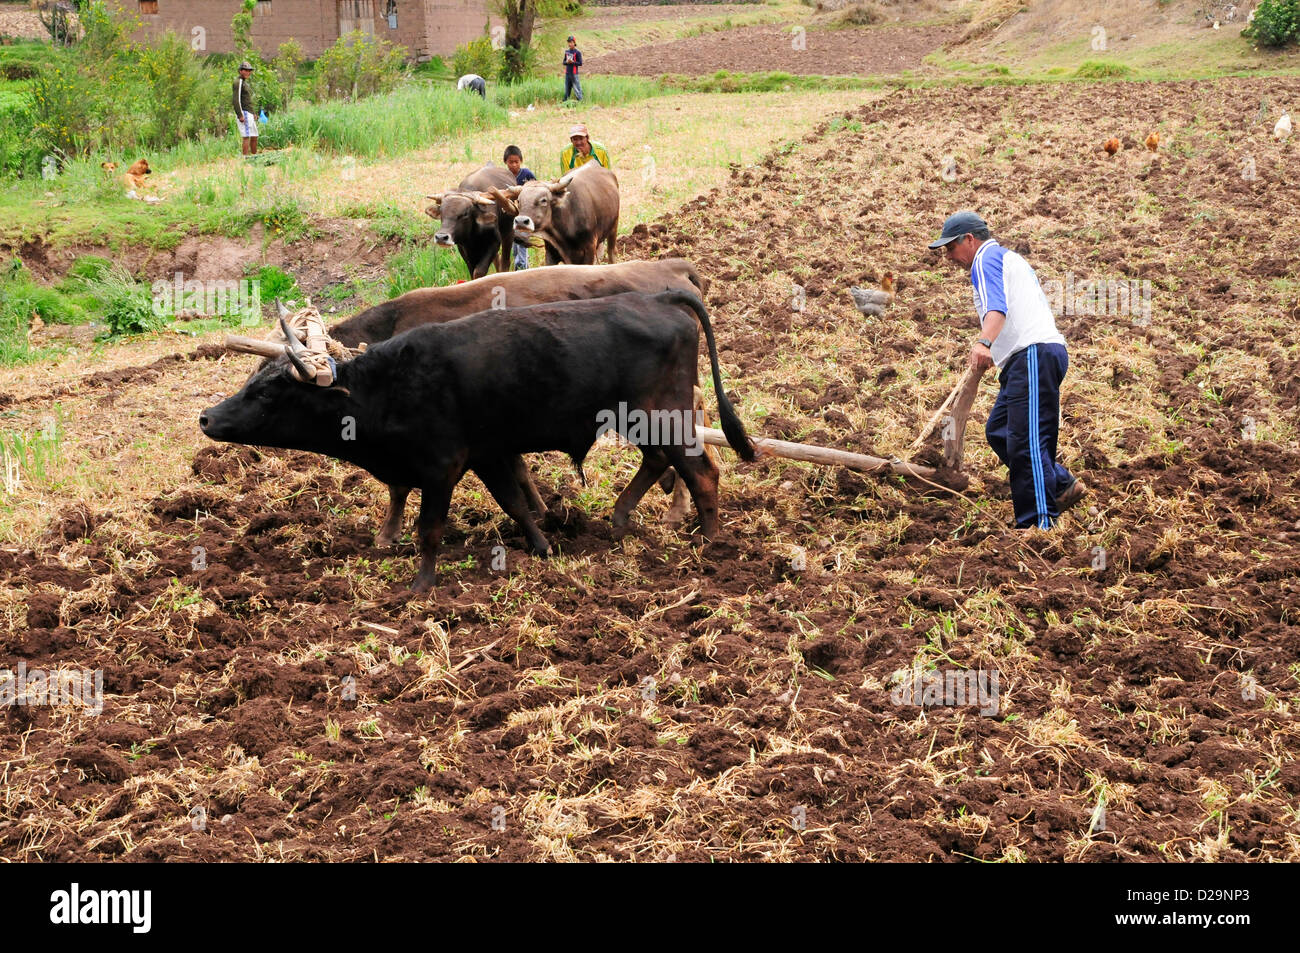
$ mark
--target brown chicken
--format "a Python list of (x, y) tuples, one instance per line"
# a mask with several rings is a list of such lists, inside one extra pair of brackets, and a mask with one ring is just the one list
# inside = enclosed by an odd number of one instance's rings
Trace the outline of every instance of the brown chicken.
[(1113, 156), (1119, 151), (1121, 145), (1119, 139), (1115, 137), (1110, 137), (1103, 146), (1104, 150), (1108, 155)]
[(1155, 153), (1158, 149), (1160, 138), (1159, 133), (1154, 131), (1149, 134), (1145, 141), (1145, 144), (1149, 151)]
[(889, 294), (892, 300), (895, 293), (895, 283), (893, 273), (887, 272), (881, 277), (880, 286), (882, 290)]

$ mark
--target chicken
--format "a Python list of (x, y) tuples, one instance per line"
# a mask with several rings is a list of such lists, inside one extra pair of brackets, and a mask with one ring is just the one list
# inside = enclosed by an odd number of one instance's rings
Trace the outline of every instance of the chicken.
[(1145, 140), (1145, 144), (1149, 151), (1155, 153), (1158, 149), (1160, 137), (1158, 132), (1152, 131)]
[(1275, 125), (1274, 130), (1275, 137), (1279, 139), (1284, 139), (1288, 137), (1292, 131), (1292, 122), (1288, 113), (1284, 112)]
[(1114, 137), (1110, 137), (1103, 146), (1104, 150), (1108, 155), (1113, 156), (1118, 152), (1121, 146), (1119, 138)]
[(893, 273), (887, 272), (882, 277), (880, 283), (880, 289), (866, 289), (856, 287), (849, 289), (857, 307), (862, 314), (870, 316), (881, 316), (886, 308), (893, 302), (895, 297)]

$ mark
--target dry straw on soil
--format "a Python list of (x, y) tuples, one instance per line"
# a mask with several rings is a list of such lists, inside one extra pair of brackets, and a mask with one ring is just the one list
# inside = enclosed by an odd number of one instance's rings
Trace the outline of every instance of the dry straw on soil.
[[(896, 91), (834, 120), (622, 242), (625, 256), (688, 255), (708, 277), (728, 387), (754, 433), (897, 454), (952, 385), (974, 329), (967, 281), (923, 250), (947, 211), (975, 205), (1045, 276), (1139, 277), (1154, 284), (1150, 324), (1113, 314), (1062, 316), (1071, 351), (1061, 452), (1094, 492), (1052, 532), (1012, 533), (1003, 475), (973, 428), (967, 453), (976, 482), (965, 498), (795, 464), (723, 465), (723, 539), (704, 550), (655, 521), (668, 499), (648, 496), (631, 537), (611, 539), (608, 512), (636, 465), (627, 449), (598, 448), (580, 488), (563, 458), (534, 460), (561, 559), (537, 561), (472, 479), (458, 489), (436, 598), (409, 602), (412, 546), (380, 551), (370, 543), (384, 503), (372, 478), (311, 455), (206, 446), (192, 427), (167, 438), (193, 465), (186, 473), (138, 458), (120, 480), (160, 475), (140, 507), (78, 513), (73, 495), (50, 494), (59, 516), (33, 550), (0, 549), (0, 609), (6, 658), (104, 668), (107, 699), (98, 719), (64, 708), (15, 708), (0, 715), (5, 766), (0, 852), (13, 859), (597, 859), (1294, 860), (1300, 857), (1296, 715), (1300, 610), (1297, 300), (1295, 247), (1270, 241), (1297, 188), (1293, 145), (1276, 142), (1252, 104), (1296, 98), (1294, 81), (1233, 80), (1210, 84)], [(83, 382), (77, 398), (167, 421), (246, 374), (247, 363), (197, 356), (135, 383)], [(1000, 673), (999, 713), (895, 705), (890, 688), (915, 665)], [(881, 318), (862, 318), (846, 290), (895, 272), (899, 298)], [(1159, 156), (1131, 146), (1107, 162), (1096, 146), (1112, 133), (1138, 144), (1152, 128), (1163, 133)], [(35, 415), (46, 399), (32, 392), (11, 408)], [(493, 547), (504, 544), (507, 570), (491, 569)], [(1254, 157), (1258, 178), (1240, 177), (1244, 157)], [(972, 429), (993, 394), (987, 382)]]

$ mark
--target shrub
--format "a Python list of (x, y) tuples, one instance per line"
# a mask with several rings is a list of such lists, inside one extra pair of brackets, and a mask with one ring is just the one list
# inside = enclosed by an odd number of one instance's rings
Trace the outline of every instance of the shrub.
[(273, 265), (265, 265), (257, 269), (251, 276), (258, 284), (260, 300), (268, 302), (279, 298), (283, 304), (292, 301), (302, 303), (304, 297), (293, 276)]
[(315, 91), (317, 101), (339, 98), (352, 100), (392, 90), (406, 74), (405, 48), (357, 31), (338, 39), (317, 61)]
[(283, 98), (279, 73), (265, 62), (251, 38), (253, 21), (257, 0), (242, 0), (240, 10), (232, 18), (231, 25), (234, 46), (239, 60), (247, 60), (253, 68), (250, 80), (254, 98), (253, 107), (254, 112), (262, 110), (272, 113), (278, 109)]
[(1103, 79), (1123, 77), (1132, 73), (1132, 69), (1126, 65), (1114, 62), (1097, 60), (1086, 60), (1075, 70), (1075, 75), (1080, 78), (1091, 79)]
[(218, 83), (214, 71), (204, 68), (194, 56), (188, 44), (175, 34), (170, 32), (140, 50), (139, 73), (148, 91), (141, 101), (149, 120), (141, 141), (152, 146), (168, 146), (179, 140), (196, 138), (203, 133), (217, 133), (224, 128), (229, 111), (220, 100)]
[(138, 23), (115, 13), (100, 0), (84, 4), (79, 14), (83, 35), (78, 50), (92, 59), (105, 60), (125, 53), (130, 48), (130, 36)]
[(38, 170), (42, 151), (40, 143), (33, 138), (33, 119), (30, 94), (5, 91), (0, 91), (0, 176), (33, 173)]
[(576, 18), (585, 14), (580, 0), (538, 0), (537, 7), (537, 17), (543, 20), (566, 19)]
[(270, 65), (276, 75), (279, 86), (279, 96), (278, 105), (286, 110), (294, 97), (299, 68), (304, 59), (302, 47), (296, 40), (292, 39), (283, 43), (278, 47), (276, 56)]
[(502, 50), (502, 63), (499, 76), (502, 82), (512, 84), (522, 81), (533, 74), (538, 64), (538, 50), (533, 44), (524, 44), (518, 48), (506, 47)]
[(1254, 18), (1241, 35), (1256, 41), (1261, 45), (1269, 47), (1280, 47), (1300, 40), (1300, 0), (1262, 0), (1254, 12)]
[(86, 283), (88, 292), (102, 302), (104, 319), (112, 336), (135, 334), (157, 329), (165, 323), (165, 319), (154, 313), (153, 302), (149, 287), (136, 281), (132, 275), (120, 266), (115, 265), (103, 271), (99, 277)]
[(35, 137), (47, 147), (70, 157), (97, 145), (103, 125), (98, 114), (100, 82), (76, 60), (69, 58), (42, 71), (32, 82), (33, 129)]
[(480, 36), (456, 48), (452, 63), (452, 71), (456, 78), (471, 73), (480, 75), (488, 79), (496, 79), (500, 74), (503, 64), (503, 58), (500, 51), (494, 49), (490, 37)]
[(833, 21), (838, 25), (845, 26), (863, 26), (875, 24), (884, 19), (884, 12), (874, 2), (858, 2), (841, 9)]
[[(57, 154), (65, 161), (111, 144), (114, 151), (163, 148), (224, 130), (230, 113), (219, 74), (194, 56), (187, 41), (171, 33), (136, 44), (127, 41), (130, 22), (98, 2), (87, 4), (83, 11), (84, 41), (46, 61), (31, 84), (32, 138), (40, 152)], [(36, 172), (28, 160), (25, 171)]]

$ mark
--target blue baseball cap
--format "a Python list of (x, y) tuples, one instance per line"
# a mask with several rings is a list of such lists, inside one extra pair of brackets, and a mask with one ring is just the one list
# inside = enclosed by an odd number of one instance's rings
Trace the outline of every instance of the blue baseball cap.
[(928, 245), (929, 249), (938, 249), (958, 238), (978, 230), (987, 229), (987, 224), (975, 211), (965, 210), (953, 214), (945, 220), (940, 237)]

